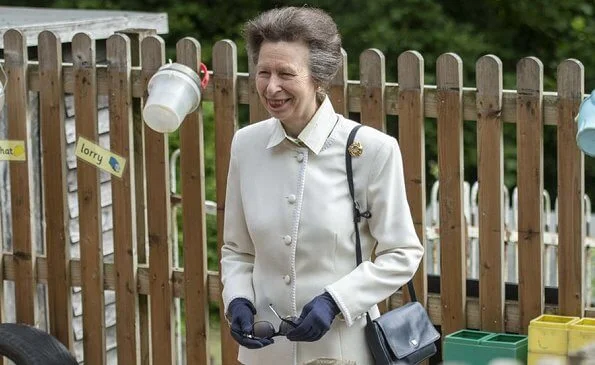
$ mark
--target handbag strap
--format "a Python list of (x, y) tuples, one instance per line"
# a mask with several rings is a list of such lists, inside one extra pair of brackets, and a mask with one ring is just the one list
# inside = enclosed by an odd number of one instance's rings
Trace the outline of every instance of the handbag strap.
[[(359, 204), (355, 197), (353, 177), (352, 158), (349, 148), (353, 143), (357, 132), (363, 125), (359, 124), (352, 129), (348, 137), (347, 141), (345, 154), (346, 164), (346, 168), (349, 190), (353, 205), (353, 211), (356, 245), (356, 266), (359, 266), (362, 262), (361, 239), (360, 240), (359, 223), (362, 218), (369, 218), (373, 215), (368, 211), (361, 212)], [(407, 284), (409, 294), (412, 301), (417, 301), (415, 290), (411, 279)]]

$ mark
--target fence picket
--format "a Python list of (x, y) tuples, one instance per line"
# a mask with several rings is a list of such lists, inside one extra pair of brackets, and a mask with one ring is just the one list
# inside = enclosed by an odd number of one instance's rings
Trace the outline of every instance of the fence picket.
[(140, 363), (140, 345), (138, 321), (137, 264), (136, 200), (135, 185), (135, 158), (130, 75), (131, 69), (131, 51), (129, 38), (123, 34), (114, 34), (106, 40), (106, 54), (108, 62), (108, 77), (110, 129), (110, 143), (111, 151), (125, 158), (127, 162), (121, 178), (112, 177), (112, 199), (114, 254), (116, 285), (116, 309), (118, 314), (116, 325), (116, 336), (118, 347), (117, 357), (119, 363), (135, 365)]
[(249, 115), (250, 123), (254, 123), (259, 121), (264, 120), (270, 117), (269, 113), (261, 102), (256, 88), (255, 73), (255, 66), (250, 58), (249, 61), (248, 93), (249, 101)]
[[(168, 135), (156, 132), (145, 125), (145, 151), (146, 165), (147, 217), (149, 244), (150, 298), (151, 322), (152, 358), (154, 364), (170, 364), (173, 360), (173, 341), (172, 330), (173, 322), (171, 274), (172, 266), (170, 204)], [(165, 52), (165, 45), (161, 37), (151, 36), (144, 39), (142, 43), (142, 62), (143, 78), (147, 83), (150, 78), (164, 62)]]
[(438, 142), (439, 188), (441, 267), (442, 332), (445, 335), (466, 327), (466, 278), (465, 225), (463, 211), (463, 130), (462, 99), (462, 61), (458, 55), (451, 53), (445, 53), (437, 59), (437, 108), (438, 112), (437, 125)]
[(478, 215), (479, 235), (479, 261), (481, 328), (486, 331), (503, 332), (504, 326), (504, 216), (502, 187), (504, 183), (503, 162), (503, 133), (501, 116), (502, 100), (502, 63), (498, 57), (491, 55), (480, 57), (476, 64), (477, 94), (477, 132), (479, 199)]
[(374, 49), (368, 49), (360, 54), (360, 77), (361, 99), (361, 123), (365, 125), (371, 126), (381, 131), (386, 131), (386, 116), (384, 104), (385, 74), (385, 58), (381, 51)]
[(26, 161), (10, 161), (11, 206), (12, 224), (12, 246), (16, 269), (15, 296), (16, 320), (20, 323), (35, 325), (36, 309), (36, 287), (34, 271), (36, 256), (35, 250), (32, 246), (31, 199), (29, 188), (31, 182), (29, 171), (32, 156), (31, 149), (30, 119), (28, 113), (27, 70), (28, 58), (26, 40), (20, 31), (12, 29), (4, 32), (4, 47), (5, 69), (10, 90), (6, 95), (8, 130), (8, 140), (24, 141), (25, 145)]
[[(416, 232), (422, 244), (426, 247), (425, 220), (426, 185), (425, 166), (425, 136), (423, 102), (424, 78), (424, 59), (417, 51), (405, 51), (397, 59), (399, 90), (398, 101), (399, 113), (399, 143), (402, 154), (406, 191)], [(424, 255), (414, 279), (414, 283), (418, 300), (425, 305), (427, 301), (427, 280)]]
[(46, 253), (48, 264), (48, 305), (50, 333), (70, 349), (73, 350), (73, 332), (71, 328), (72, 319), (70, 277), (70, 244), (68, 227), (69, 219), (66, 196), (67, 189), (66, 174), (66, 163), (64, 114), (64, 102), (62, 84), (62, 52), (60, 38), (51, 32), (45, 31), (39, 34), (38, 48), (39, 66), (41, 71), (40, 76), (43, 83), (47, 86), (40, 91), (40, 129), (42, 145), (43, 186)]
[[(558, 264), (559, 288), (558, 297), (561, 315), (582, 316), (584, 312), (584, 285), (585, 281), (584, 272), (584, 251), (583, 244), (585, 236), (584, 219), (584, 156), (576, 145), (577, 124), (575, 120), (584, 92), (584, 67), (579, 61), (570, 59), (561, 63), (558, 68), (558, 125), (557, 129), (558, 147), (557, 151), (558, 171), (558, 196), (563, 198), (558, 200)], [(590, 274), (585, 279), (589, 280)]]
[[(134, 98), (132, 101), (133, 119), (134, 181), (135, 203), (137, 262), (140, 264), (147, 264), (148, 247), (146, 218), (146, 193), (144, 183), (145, 179), (144, 136), (144, 123), (141, 113), (143, 103), (141, 98)], [(148, 297), (139, 293), (138, 303), (139, 321), (140, 363), (144, 365), (150, 365), (150, 330)], [(140, 58), (141, 46), (142, 40), (148, 36), (157, 34), (155, 29), (144, 29), (132, 28), (117, 33), (125, 34), (130, 38), (131, 64), (134, 67), (142, 66)], [(134, 83), (131, 70), (131, 89), (134, 93)]]
[[(101, 197), (99, 174), (97, 167), (77, 158), (78, 209), (79, 213), (80, 242), (83, 318), (83, 343), (85, 363), (102, 365), (106, 362), (105, 347), (104, 294), (103, 285), (104, 276), (103, 269), (103, 251), (102, 230)], [(76, 115), (75, 120), (77, 138), (82, 137), (98, 145), (97, 102), (95, 60), (96, 55), (95, 42), (88, 34), (78, 33), (73, 38), (73, 46), (75, 78), (75, 91), (74, 95)]]
[(338, 71), (331, 82), (329, 88), (328, 94), (332, 102), (334, 108), (337, 113), (341, 114), (346, 117), (348, 117), (348, 98), (347, 94), (348, 88), (347, 89), (348, 75), (347, 54), (345, 50), (341, 49), (343, 59), (342, 64)]
[[(196, 112), (189, 114), (180, 127), (180, 156), (182, 199), (184, 256), (185, 297), (186, 331), (186, 361), (190, 364), (208, 364), (209, 360), (207, 344), (209, 335), (208, 316), (209, 311), (208, 302), (207, 271), (207, 245), (205, 201), (204, 139), (202, 111), (200, 107)], [(178, 61), (198, 72), (198, 66), (201, 61), (201, 48), (199, 42), (191, 38), (183, 38), (176, 44)]]
[[(213, 49), (213, 66), (214, 102), (216, 150), (215, 154), (216, 162), (217, 229), (218, 257), (221, 258), (221, 247), (223, 243), (223, 227), (225, 208), (226, 187), (230, 155), (231, 142), (238, 123), (238, 98), (234, 97), (237, 93), (237, 49), (235, 43), (227, 39), (216, 43)], [(222, 365), (237, 365), (238, 344), (231, 337), (227, 321), (221, 320), (221, 333)], [(224, 307), (221, 302), (219, 311), (221, 319), (225, 318)]]
[(519, 298), (520, 306), (520, 323), (523, 334), (527, 331), (530, 320), (543, 313), (544, 303), (543, 270), (543, 201), (542, 197), (543, 187), (543, 131), (542, 108), (543, 86), (543, 64), (535, 57), (525, 57), (517, 63), (517, 161), (518, 213)]

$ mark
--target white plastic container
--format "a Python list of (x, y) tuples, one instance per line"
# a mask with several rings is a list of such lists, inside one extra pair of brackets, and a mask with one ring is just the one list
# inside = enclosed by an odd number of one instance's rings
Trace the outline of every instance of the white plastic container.
[(578, 126), (578, 131), (576, 136), (577, 144), (584, 153), (595, 158), (595, 90), (593, 90), (590, 96), (582, 102), (577, 118)]
[(148, 91), (149, 95), (142, 113), (146, 124), (152, 129), (158, 132), (165, 133), (170, 133), (176, 130), (180, 126), (186, 115), (196, 110), (200, 103), (201, 97), (201, 81), (197, 73), (189, 67), (178, 63), (170, 63), (164, 65), (153, 75), (148, 84)]

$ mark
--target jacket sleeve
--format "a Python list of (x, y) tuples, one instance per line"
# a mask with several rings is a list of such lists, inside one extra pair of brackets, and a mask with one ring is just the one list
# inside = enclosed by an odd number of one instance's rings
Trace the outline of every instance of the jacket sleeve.
[(229, 303), (236, 298), (245, 298), (254, 304), (255, 297), (252, 280), (254, 261), (254, 246), (248, 231), (245, 218), (241, 192), (240, 170), (237, 136), (237, 132), (232, 142), (230, 163), (227, 182), (224, 220), (223, 245), (221, 251), (221, 260), (220, 264), (221, 278), (223, 286), (222, 297), (226, 313)]
[(333, 297), (339, 306), (348, 326), (377, 303), (387, 298), (411, 279), (419, 264), (424, 251), (415, 231), (406, 195), (402, 159), (399, 147), (395, 139), (390, 137), (390, 143), (384, 143), (379, 150), (371, 168), (367, 188), (367, 207), (372, 213), (372, 217), (368, 219), (370, 233), (377, 242), (375, 261), (364, 261), (350, 273), (325, 288)]

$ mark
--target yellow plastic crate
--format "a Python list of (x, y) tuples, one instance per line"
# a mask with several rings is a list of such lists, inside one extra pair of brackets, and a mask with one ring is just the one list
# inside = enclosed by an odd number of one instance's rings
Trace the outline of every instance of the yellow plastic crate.
[(570, 325), (569, 324), (568, 347), (568, 351), (569, 353), (583, 349), (589, 346), (595, 346), (595, 318), (583, 318), (578, 321)]
[(568, 351), (568, 340), (569, 326), (579, 321), (579, 317), (552, 315), (546, 314), (538, 317), (530, 321), (528, 335), (528, 348), (529, 352), (563, 355), (567, 355)]
[(541, 353), (528, 352), (527, 365), (568, 365), (567, 357), (562, 355), (555, 355), (551, 354)]

